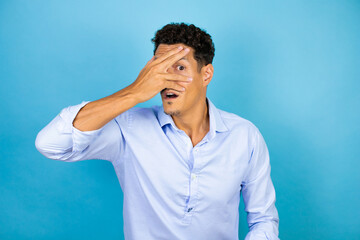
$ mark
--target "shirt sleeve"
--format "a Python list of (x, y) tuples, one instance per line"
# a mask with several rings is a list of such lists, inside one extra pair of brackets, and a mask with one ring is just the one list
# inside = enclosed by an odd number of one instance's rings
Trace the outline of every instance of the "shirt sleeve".
[(268, 149), (263, 137), (257, 128), (256, 128), (253, 147), (246, 176), (242, 184), (242, 192), (246, 213), (247, 211), (247, 219), (249, 230), (248, 234), (246, 236), (245, 240), (279, 240), (278, 236), (279, 234), (279, 219), (278, 212), (275, 206), (276, 196), (274, 187), (270, 175), (271, 169)]
[(115, 118), (99, 129), (90, 131), (81, 131), (73, 126), (73, 121), (80, 109), (91, 101), (83, 101), (82, 103), (62, 109), (60, 113), (36, 135), (35, 145), (37, 150), (47, 158), (69, 162), (92, 159), (99, 159), (111, 161), (111, 162), (118, 158), (123, 149), (124, 143), (124, 138), (116, 117)]

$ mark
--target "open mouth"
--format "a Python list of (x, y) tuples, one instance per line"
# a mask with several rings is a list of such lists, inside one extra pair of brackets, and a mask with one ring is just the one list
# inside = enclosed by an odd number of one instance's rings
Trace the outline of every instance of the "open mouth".
[(166, 100), (172, 100), (176, 99), (180, 96), (179, 92), (178, 92), (174, 90), (168, 89), (164, 89), (161, 94), (162, 97)]

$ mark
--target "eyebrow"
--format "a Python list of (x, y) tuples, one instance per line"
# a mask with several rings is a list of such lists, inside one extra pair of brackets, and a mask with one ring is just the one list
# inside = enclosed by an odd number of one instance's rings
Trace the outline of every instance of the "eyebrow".
[(182, 58), (178, 61), (183, 60), (188, 61), (188, 59), (184, 57)]

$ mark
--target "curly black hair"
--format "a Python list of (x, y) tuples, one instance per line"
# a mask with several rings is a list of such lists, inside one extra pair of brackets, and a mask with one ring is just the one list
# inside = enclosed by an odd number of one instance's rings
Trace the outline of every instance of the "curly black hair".
[(171, 23), (166, 25), (162, 28), (156, 32), (155, 37), (150, 40), (155, 44), (154, 54), (160, 44), (174, 44), (181, 43), (193, 48), (194, 50), (194, 57), (197, 62), (198, 72), (200, 72), (201, 68), (207, 64), (212, 63), (215, 52), (215, 47), (210, 35), (206, 31), (199, 28), (192, 24), (189, 25), (184, 23)]

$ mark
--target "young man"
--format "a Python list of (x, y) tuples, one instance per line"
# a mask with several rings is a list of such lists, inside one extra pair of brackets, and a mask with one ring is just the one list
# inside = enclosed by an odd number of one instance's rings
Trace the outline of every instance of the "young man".
[[(172, 239), (220, 240), (238, 239), (239, 207), (241, 191), (244, 200), (249, 229), (246, 240), (278, 239), (279, 218), (275, 203), (275, 191), (270, 175), (270, 164), (267, 146), (257, 127), (249, 121), (234, 114), (217, 109), (206, 95), (207, 87), (212, 78), (214, 70), (212, 63), (215, 49), (210, 35), (193, 25), (177, 24), (165, 25), (152, 40), (155, 45), (154, 56), (141, 71), (135, 81), (127, 87), (111, 95), (92, 102), (85, 101), (80, 104), (65, 108), (45, 127), (37, 134), (36, 147), (45, 157), (70, 162), (91, 159), (102, 159), (110, 161), (114, 167), (124, 194), (124, 229), (125, 239), (147, 240)], [(137, 104), (149, 100), (160, 92), (163, 105), (149, 108), (133, 107)]]

